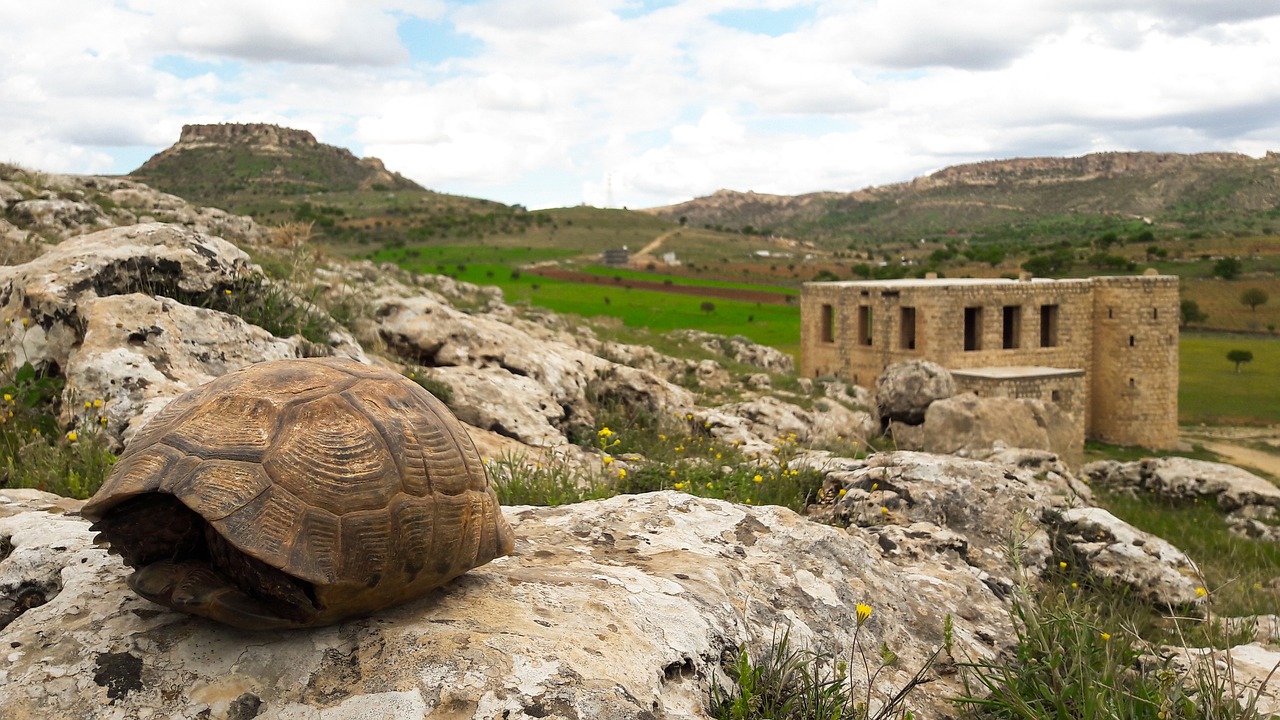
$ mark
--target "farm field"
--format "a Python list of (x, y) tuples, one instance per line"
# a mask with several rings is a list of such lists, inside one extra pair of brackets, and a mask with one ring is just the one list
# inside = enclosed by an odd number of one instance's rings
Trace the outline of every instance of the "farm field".
[[(1179, 422), (1184, 425), (1211, 424), (1223, 425), (1280, 424), (1280, 338), (1256, 335), (1183, 332), (1180, 338), (1180, 367)], [(1235, 349), (1247, 350), (1253, 353), (1253, 360), (1241, 366), (1240, 373), (1236, 375), (1234, 363), (1227, 361), (1227, 353)]]

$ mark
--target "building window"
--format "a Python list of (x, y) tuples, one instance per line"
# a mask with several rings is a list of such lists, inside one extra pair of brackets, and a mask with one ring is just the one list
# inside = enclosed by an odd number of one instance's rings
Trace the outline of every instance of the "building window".
[(916, 349), (916, 309), (913, 307), (901, 307), (900, 336), (900, 345), (901, 349), (912, 350)]
[(981, 351), (982, 337), (982, 307), (966, 307), (964, 311), (964, 351)]
[(1154, 320), (1158, 320), (1158, 310), (1157, 308), (1153, 308), (1153, 318)]
[(1021, 347), (1021, 306), (1003, 306), (1003, 325), (1002, 340), (1004, 349), (1015, 349)]
[(834, 343), (834, 333), (835, 319), (834, 306), (830, 304), (823, 304), (821, 312), (821, 341), (827, 343)]
[(1051, 401), (1057, 403), (1061, 402), (1061, 394), (1059, 390), (1051, 390)]
[(1059, 305), (1041, 305), (1040, 310), (1040, 347), (1057, 347), (1059, 342), (1058, 322), (1059, 318)]
[(1108, 318), (1111, 319), (1113, 318), (1113, 309), (1110, 307), (1108, 307)]
[(1130, 334), (1129, 339), (1129, 346), (1131, 347), (1135, 346), (1135, 336)]
[(857, 331), (858, 343), (865, 346), (871, 346), (873, 341), (872, 332), (872, 310), (870, 306), (859, 306), (857, 318)]

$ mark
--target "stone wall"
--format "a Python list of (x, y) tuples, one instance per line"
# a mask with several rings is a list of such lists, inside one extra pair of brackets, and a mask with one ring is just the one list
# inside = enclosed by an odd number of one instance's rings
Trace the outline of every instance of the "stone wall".
[[(801, 373), (806, 376), (837, 375), (869, 387), (888, 364), (923, 358), (953, 369), (1030, 366), (1083, 371), (1084, 381), (1071, 393), (1086, 434), (1113, 442), (1166, 448), (1176, 443), (1178, 278), (1161, 276), (1056, 280), (963, 279), (806, 283), (802, 297)], [(1100, 405), (1093, 400), (1098, 393), (1108, 394)], [(1017, 383), (1006, 392), (1020, 392)]]

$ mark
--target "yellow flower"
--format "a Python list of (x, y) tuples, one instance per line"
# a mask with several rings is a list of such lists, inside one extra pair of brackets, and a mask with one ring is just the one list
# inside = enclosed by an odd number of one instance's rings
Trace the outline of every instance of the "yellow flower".
[(232, 293), (233, 292), (229, 289), (224, 289), (224, 293), (226, 296), (230, 296)]
[(1060, 561), (1059, 564), (1060, 569), (1066, 569), (1068, 565), (1066, 561)]
[(606, 456), (603, 458), (603, 462), (606, 466), (614, 462), (614, 458), (610, 456)]
[(658, 436), (661, 442), (662, 441), (666, 441), (667, 439), (666, 435), (664, 434), (659, 434)]
[(706, 484), (706, 488), (710, 489), (713, 487), (713, 483), (709, 481)]
[(886, 515), (887, 515), (889, 511), (888, 511), (887, 507), (881, 505), (880, 510), (881, 514)]
[(872, 614), (872, 607), (863, 603), (856, 603), (855, 610), (857, 625), (860, 626), (864, 624)]
[(606, 426), (601, 429), (598, 433), (599, 437), (603, 438), (607, 438), (615, 434)]
[(6, 392), (3, 396), (5, 402), (11, 402), (12, 400), (12, 395)]
[(96, 408), (101, 408), (104, 402), (100, 399), (95, 399), (93, 402), (93, 407)]
[(25, 318), (22, 321), (22, 325), (26, 328), (29, 324), (29, 319)]
[(73, 442), (77, 441), (78, 437), (77, 433), (74, 431), (69, 431), (66, 436), (69, 441)]
[(1072, 581), (1071, 586), (1074, 589), (1078, 589), (1078, 583)]
[(104, 416), (100, 416), (99, 418), (99, 422), (105, 426), (108, 422), (107, 418)]
[(673, 486), (675, 490), (682, 490), (684, 486), (684, 483), (680, 482), (676, 482)]
[(757, 483), (761, 483), (763, 481), (763, 477), (759, 474), (757, 474), (753, 477), (753, 481)]
[(620, 468), (618, 471), (618, 477), (621, 478), (625, 478), (627, 473), (625, 469)]
[(1099, 635), (1103, 641), (1109, 641), (1112, 637), (1109, 633), (1103, 632)]
[(871, 490), (874, 491), (878, 490), (878, 483), (873, 483)]
[(1203, 587), (1197, 587), (1196, 592), (1198, 596), (1203, 597), (1207, 595), (1207, 590)]
[(721, 453), (716, 453), (715, 458), (716, 460), (720, 460), (722, 457)]
[(683, 445), (680, 445), (675, 448), (676, 453), (677, 452), (681, 452), (685, 449)]
[(693, 415), (691, 414), (687, 414), (686, 417), (687, 420), (691, 420), (693, 419)]
[(845, 488), (841, 488), (838, 493), (839, 494), (837, 495), (842, 497), (847, 494), (847, 490)]
[(89, 409), (92, 408), (92, 403), (89, 401), (85, 401), (84, 406), (85, 409)]
[(674, 469), (669, 472), (669, 476), (673, 478), (677, 475), (676, 471)]

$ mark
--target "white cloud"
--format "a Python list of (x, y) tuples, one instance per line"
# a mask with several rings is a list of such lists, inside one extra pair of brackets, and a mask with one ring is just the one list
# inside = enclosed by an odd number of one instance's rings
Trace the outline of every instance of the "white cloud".
[[(1280, 130), (1280, 0), (978, 0), (970, 3), (912, 0), (684, 0), (652, 8), (635, 0), (445, 2), (441, 0), (327, 0), (170, 2), (166, 0), (51, 0), (0, 5), (0, 156), (52, 171), (127, 172), (109, 158), (158, 151), (175, 140), (182, 123), (263, 120), (310, 130), (321, 140), (380, 157), (391, 167), (433, 188), (528, 204), (574, 204), (580, 200), (636, 207), (675, 201), (723, 187), (784, 193), (853, 188), (900, 180), (956, 162), (1030, 154), (1062, 155), (1113, 149), (1266, 151)], [(466, 54), (428, 62), (403, 42), (397, 24), (412, 17), (433, 30), (454, 27), (455, 38), (429, 36), (433, 48), (466, 47)], [(737, 29), (719, 24), (725, 10), (783, 11), (788, 26), (771, 30), (767, 13)]]

